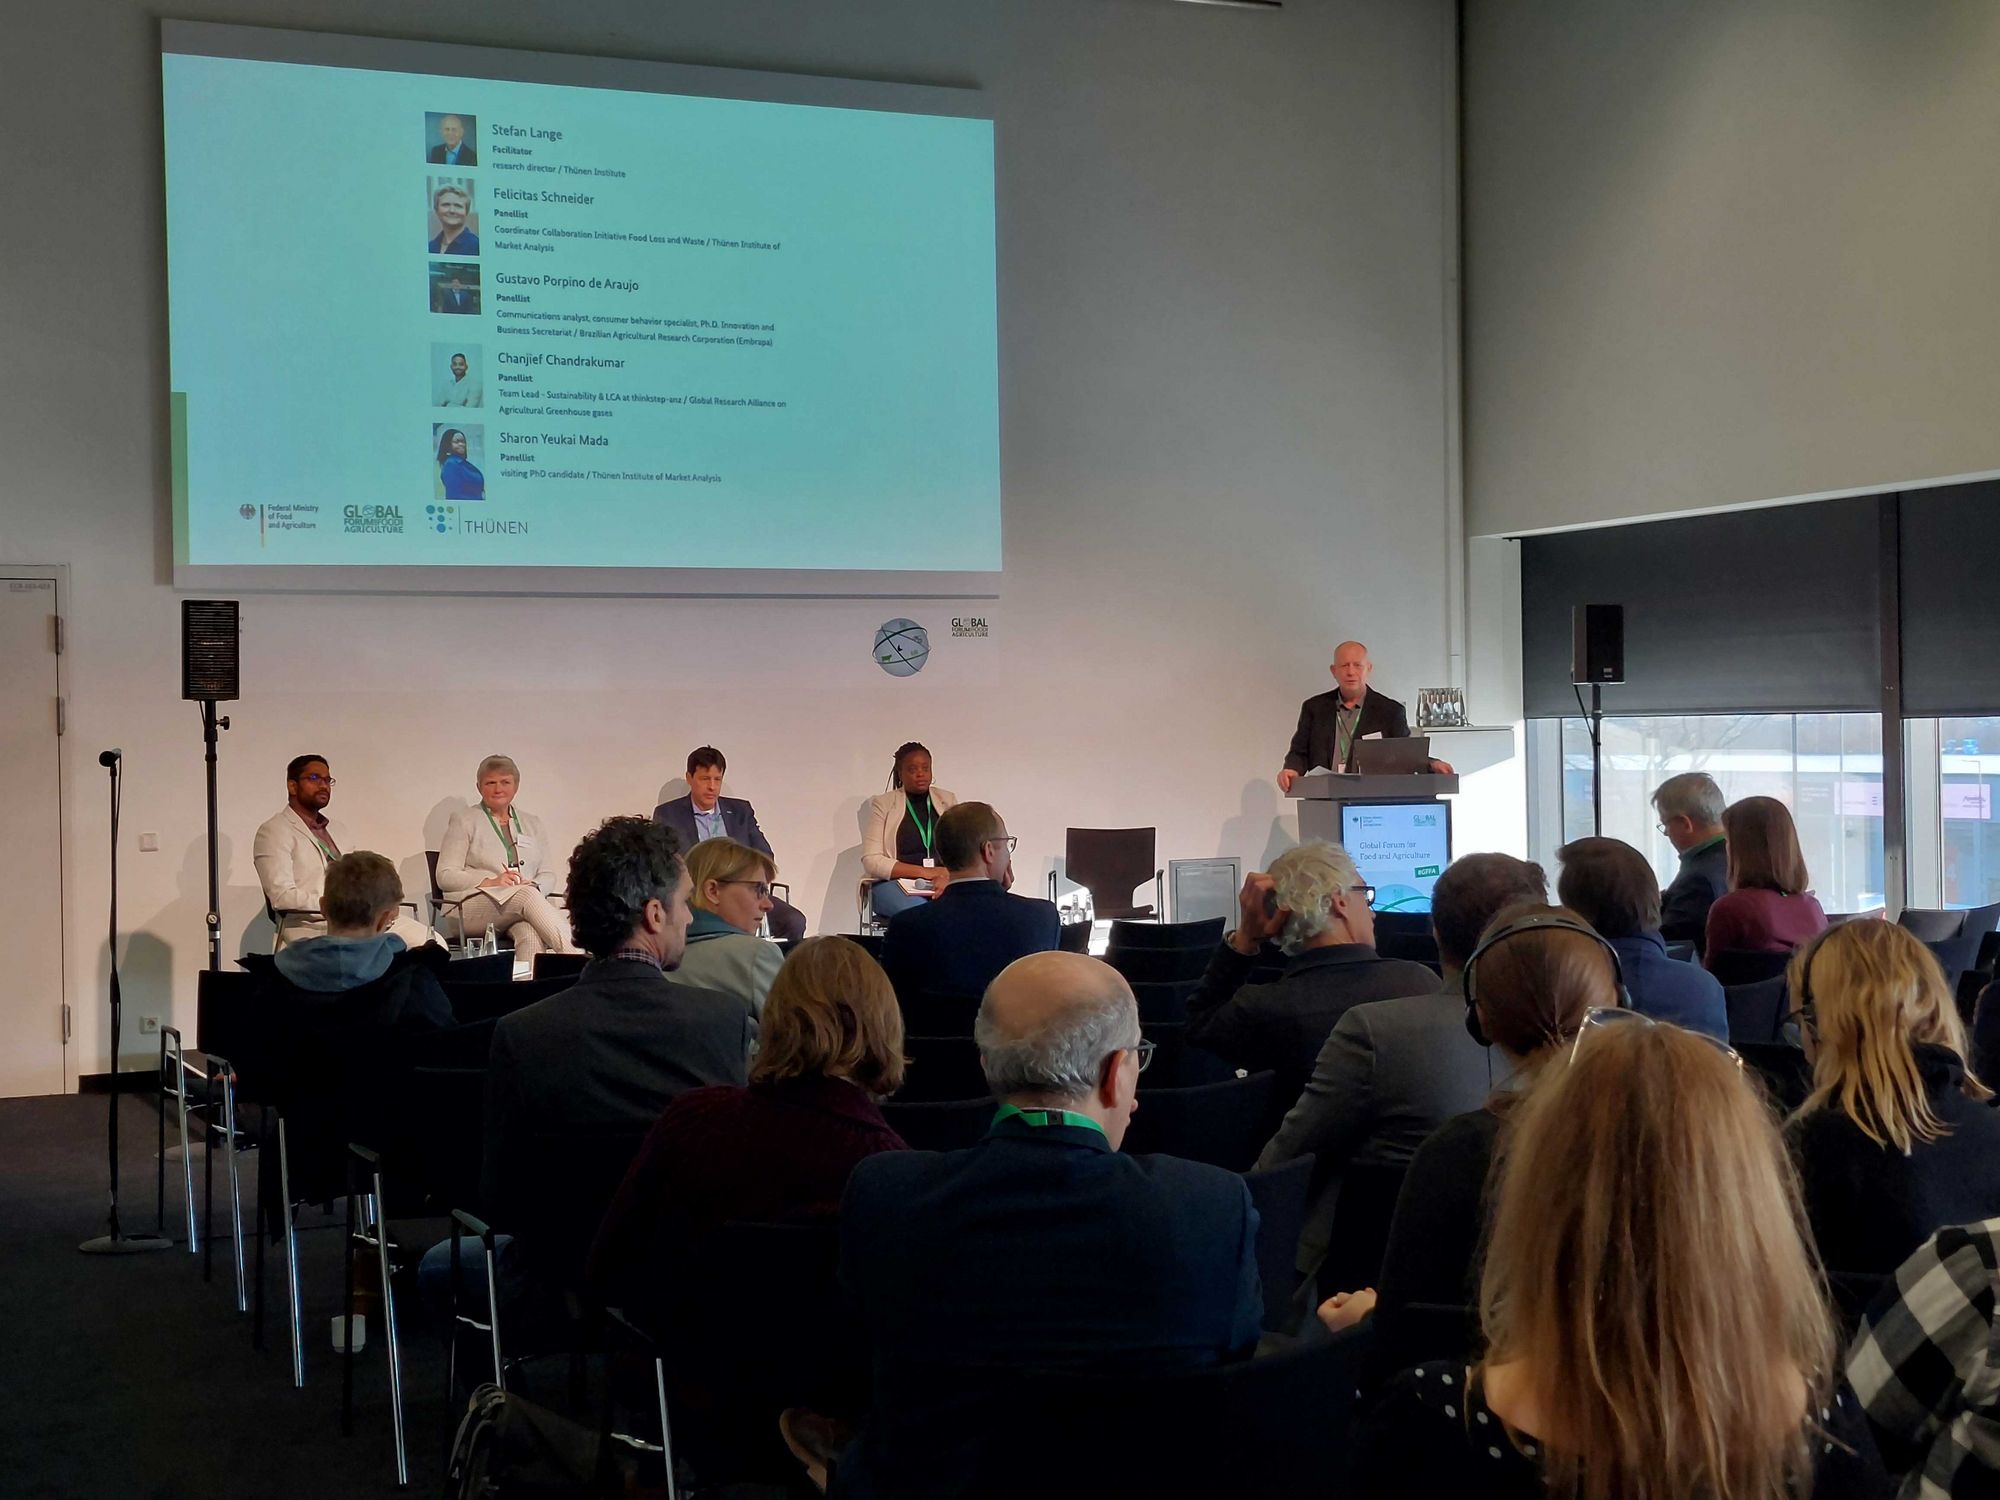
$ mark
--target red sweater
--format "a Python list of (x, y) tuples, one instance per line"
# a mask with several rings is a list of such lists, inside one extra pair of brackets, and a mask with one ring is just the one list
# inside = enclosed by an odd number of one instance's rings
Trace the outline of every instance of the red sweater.
[(1786, 896), (1767, 889), (1745, 888), (1729, 892), (1716, 900), (1708, 913), (1704, 957), (1710, 964), (1719, 952), (1790, 952), (1823, 931), (1829, 925), (1820, 904), (1811, 893)]

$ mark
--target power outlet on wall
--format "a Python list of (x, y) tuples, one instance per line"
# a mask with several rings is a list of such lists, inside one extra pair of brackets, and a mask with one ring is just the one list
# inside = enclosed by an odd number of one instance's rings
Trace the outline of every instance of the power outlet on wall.
[(154, 1015), (142, 1015), (139, 1019), (139, 1028), (142, 1035), (157, 1035), (159, 1028), (159, 1018)]
[(142, 832), (139, 836), (138, 847), (141, 852), (157, 852), (159, 848), (159, 836), (157, 832)]

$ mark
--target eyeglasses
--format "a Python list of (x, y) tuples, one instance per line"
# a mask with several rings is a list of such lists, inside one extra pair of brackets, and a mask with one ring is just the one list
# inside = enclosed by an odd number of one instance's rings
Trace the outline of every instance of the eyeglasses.
[(1010, 853), (1018, 849), (1019, 836), (1006, 835), (985, 840), (984, 844), (989, 845), (999, 843), (1005, 844)]
[(759, 901), (771, 897), (772, 887), (768, 883), (743, 879), (731, 879), (717, 882), (724, 885), (741, 885), (751, 887)]
[(1151, 1040), (1142, 1038), (1134, 1047), (1127, 1049), (1136, 1055), (1138, 1072), (1143, 1073), (1150, 1065), (1157, 1049), (1157, 1043)]
[[(1592, 1007), (1585, 1012), (1572, 1043), (1567, 1064), (1574, 1065), (1584, 1035), (1589, 1031), (1629, 1024), (1642, 1024), (1649, 1027), (1664, 1024), (1640, 1012), (1622, 1007)], [(1689, 1032), (1728, 1058), (1740, 1070), (1745, 1066), (1742, 1057), (1726, 1043), (1705, 1033)]]
[(1361, 895), (1367, 907), (1373, 909), (1377, 896), (1377, 891), (1374, 886), (1366, 884), (1358, 884), (1347, 888), (1349, 892)]
[(1798, 1025), (1802, 1031), (1809, 1032), (1817, 1040), (1819, 1036), (1815, 1007), (1809, 1003), (1803, 1003), (1783, 1017), (1784, 1021)]
[(330, 788), (336, 784), (336, 779), (330, 775), (309, 774), (298, 778), (301, 784), (322, 784)]

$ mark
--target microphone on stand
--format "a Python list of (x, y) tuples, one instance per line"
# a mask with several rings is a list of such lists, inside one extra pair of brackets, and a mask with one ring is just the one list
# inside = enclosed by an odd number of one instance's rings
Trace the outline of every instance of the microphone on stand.
[(122, 749), (114, 748), (100, 753), (98, 759), (100, 766), (109, 768), (119, 763), (122, 759)]

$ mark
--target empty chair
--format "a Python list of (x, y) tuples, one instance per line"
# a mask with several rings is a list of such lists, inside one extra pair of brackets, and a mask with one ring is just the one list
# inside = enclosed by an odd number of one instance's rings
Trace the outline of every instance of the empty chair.
[(1788, 993), (1786, 976), (1781, 973), (1771, 978), (1751, 983), (1727, 986), (1724, 991), (1728, 1020), (1728, 1036), (1732, 1045), (1770, 1043), (1780, 1040), (1781, 1028), (1788, 1010)]
[(1981, 955), (2000, 918), (2000, 904), (1962, 910), (1945, 910), (1905, 908), (1897, 919), (1899, 925), (1910, 931), (1929, 947), (1945, 971), (1948, 983), (1956, 985), (1965, 972), (1981, 967)]
[(412, 1039), (406, 1050), (407, 1060), (416, 1068), (470, 1068), (484, 1070), (490, 1057), (497, 1020), (490, 1018), (444, 1029)]
[(1419, 962), (1436, 969), (1441, 965), (1438, 950), (1428, 914), (1408, 912), (1377, 912), (1374, 917), (1376, 940), (1374, 946), (1381, 956)]
[(1329, 1250), (1319, 1272), (1318, 1295), (1322, 1299), (1335, 1293), (1378, 1285), (1394, 1212), (1407, 1169), (1402, 1164), (1350, 1163), (1342, 1173), (1329, 1240)]
[(1257, 1254), (1265, 1305), (1265, 1330), (1286, 1331), (1294, 1319), (1293, 1301), (1299, 1279), (1295, 1264), (1309, 1203), (1312, 1174), (1317, 1158), (1309, 1153), (1273, 1169), (1245, 1173), (1245, 1183), (1259, 1214), (1259, 1238)]
[(987, 1098), (988, 1090), (976, 1045), (969, 1036), (957, 1037), (906, 1036), (905, 1052), (908, 1062), (904, 1083), (896, 1098), (902, 1103), (948, 1102)]
[(1968, 913), (1960, 909), (1930, 909), (1907, 907), (1902, 910), (1897, 919), (1898, 924), (1927, 944), (1955, 938), (1963, 933)]
[(1185, 1023), (1142, 1023), (1142, 1035), (1155, 1044), (1156, 1052), (1152, 1065), (1142, 1077), (1142, 1093), (1168, 1088), (1187, 1087), (1236, 1079), (1239, 1069), (1217, 1054), (1187, 1041)]
[(1135, 948), (1107, 949), (1104, 960), (1133, 983), (1156, 983), (1199, 982), (1213, 953), (1215, 944), (1200, 948), (1170, 949)]
[(1059, 927), (1058, 951), (1077, 953), (1087, 953), (1094, 924), (1088, 920), (1063, 924)]
[(458, 1209), (479, 1211), (484, 1141), (484, 1096), (487, 1072), (483, 1066), (420, 1066), (412, 1071), (404, 1112), (415, 1149), (415, 1169), (434, 1210), (442, 1212)]
[(1723, 951), (1709, 953), (1705, 961), (1710, 971), (1725, 988), (1756, 983), (1783, 975), (1791, 959), (1790, 952)]
[(886, 1122), (915, 1150), (948, 1151), (968, 1148), (984, 1138), (998, 1108), (990, 1096), (952, 1101), (912, 1102), (899, 1098), (882, 1103), (881, 1109)]
[[(1152, 917), (1164, 903), (1164, 871), (1157, 866), (1155, 828), (1119, 829), (1070, 828), (1066, 831), (1065, 872), (1069, 880), (1090, 890), (1094, 912), (1098, 918)], [(1156, 903), (1141, 906), (1133, 904), (1134, 889), (1150, 878), (1155, 884)]]
[[(581, 974), (590, 957), (587, 953), (576, 953), (541, 951), (534, 955), (532, 961), (532, 977), (537, 980), (576, 976)], [(512, 977), (510, 973), (495, 977)]]
[(848, 935), (848, 936), (879, 962), (884, 934), (877, 932), (862, 932)]
[(461, 1025), (498, 1018), (573, 986), (573, 975), (547, 979), (462, 984), (446, 983), (445, 990), (456, 1021)]
[(1131, 985), (1138, 1006), (1141, 1022), (1185, 1023), (1188, 1000), (1199, 986), (1198, 978), (1171, 982), (1155, 982), (1133, 981)]
[(1222, 917), (1185, 922), (1148, 922), (1132, 920), (1114, 920), (1111, 924), (1107, 956), (1133, 949), (1192, 949), (1201, 951), (1204, 956), (1223, 940), (1225, 923)]
[(551, 1290), (570, 1291), (582, 1287), (584, 1265), (602, 1218), (653, 1123), (626, 1123), (564, 1128), (531, 1128), (525, 1131), (519, 1168), (508, 1173), (507, 1202), (493, 1207), (496, 1226), (517, 1235), (527, 1276)]
[(1276, 1098), (1276, 1073), (1267, 1072), (1191, 1087), (1151, 1089), (1143, 1094), (1141, 1106), (1132, 1117), (1122, 1148), (1131, 1153), (1162, 1153), (1245, 1173), (1252, 1166), (1284, 1107)]
[(511, 951), (449, 959), (440, 975), (440, 981), (448, 987), (455, 983), (485, 983), (511, 981), (513, 974), (513, 957)]

